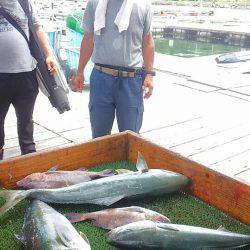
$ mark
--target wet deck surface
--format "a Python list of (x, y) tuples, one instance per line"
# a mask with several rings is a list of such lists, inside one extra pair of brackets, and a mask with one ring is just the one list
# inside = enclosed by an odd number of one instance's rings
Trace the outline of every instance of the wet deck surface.
[[(250, 79), (250, 74), (241, 74), (250, 71), (250, 62), (246, 62), (217, 66), (213, 56), (189, 59), (157, 55), (155, 68), (159, 69), (155, 82), (155, 88), (153, 97), (145, 102), (145, 113), (143, 126), (141, 132), (143, 136), (167, 148), (206, 166), (222, 172), (227, 175), (243, 180), (250, 183)], [(35, 109), (35, 139), (38, 150), (62, 147), (76, 143), (83, 142), (91, 139), (91, 133), (88, 110), (88, 91), (81, 94), (71, 93), (69, 97), (71, 102), (72, 111), (59, 116), (56, 110), (52, 109), (46, 98), (40, 94)], [(20, 154), (16, 130), (16, 121), (12, 108), (8, 115), (6, 125), (6, 146), (5, 157), (12, 157)], [(118, 132), (117, 127), (115, 123), (113, 132)]]

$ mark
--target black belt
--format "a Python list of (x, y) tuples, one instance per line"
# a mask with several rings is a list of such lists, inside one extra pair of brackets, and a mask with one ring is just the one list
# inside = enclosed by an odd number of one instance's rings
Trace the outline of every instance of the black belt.
[(108, 65), (96, 63), (95, 66), (95, 68), (107, 74), (117, 77), (132, 77), (132, 78), (136, 76), (137, 75), (142, 75), (143, 73), (143, 69), (141, 68), (133, 68), (117, 66)]
[(142, 69), (138, 67), (136, 68), (129, 67), (117, 66), (103, 64), (95, 63), (95, 65), (102, 67), (108, 68), (111, 69), (119, 70), (129, 72), (137, 72), (135, 71), (140, 70)]

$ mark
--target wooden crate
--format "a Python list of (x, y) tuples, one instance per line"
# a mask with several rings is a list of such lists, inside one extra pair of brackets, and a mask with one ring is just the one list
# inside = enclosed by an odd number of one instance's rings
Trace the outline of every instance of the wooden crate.
[(236, 178), (231, 178), (206, 167), (159, 146), (147, 140), (132, 132), (124, 132), (115, 135), (107, 136), (100, 138), (78, 145), (60, 149), (40, 152), (25, 156), (5, 160), (0, 163), (0, 186), (7, 188), (15, 188), (17, 181), (34, 172), (43, 172), (55, 166), (62, 170), (72, 170), (81, 167), (90, 168), (99, 164), (123, 160), (128, 160), (135, 164), (138, 150), (143, 154), (150, 168), (154, 168), (165, 169), (178, 172), (185, 175), (191, 179), (191, 183), (187, 190), (187, 192), (214, 206), (246, 224), (250, 224), (250, 184), (244, 183)]

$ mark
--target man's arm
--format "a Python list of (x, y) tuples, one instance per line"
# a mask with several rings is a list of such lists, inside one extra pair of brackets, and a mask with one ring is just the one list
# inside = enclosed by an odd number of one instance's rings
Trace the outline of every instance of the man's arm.
[(81, 92), (83, 90), (84, 84), (84, 74), (83, 74), (85, 67), (90, 59), (91, 56), (93, 52), (94, 45), (94, 41), (93, 34), (89, 32), (85, 32), (83, 39), (81, 44), (80, 55), (79, 63), (76, 77), (74, 81), (74, 84), (77, 90), (77, 91)]
[[(145, 66), (146, 70), (153, 70), (154, 60), (154, 51), (155, 49), (153, 37), (151, 32), (143, 38), (142, 45), (142, 53), (144, 64), (144, 68)], [(148, 99), (152, 94), (153, 90), (153, 77), (149, 75), (147, 75), (144, 81), (143, 86), (145, 94), (144, 93), (144, 98)]]
[(42, 26), (38, 25), (40, 26), (36, 26), (35, 29), (39, 42), (42, 47), (44, 54), (45, 54), (47, 67), (50, 72), (51, 75), (55, 74), (56, 70), (56, 63), (54, 59), (52, 50), (50, 46), (49, 41), (46, 34), (43, 29)]

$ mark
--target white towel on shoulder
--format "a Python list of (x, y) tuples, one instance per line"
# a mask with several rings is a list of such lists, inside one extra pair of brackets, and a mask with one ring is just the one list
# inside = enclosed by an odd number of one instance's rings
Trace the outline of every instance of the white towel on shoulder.
[[(129, 26), (130, 18), (134, 2), (134, 0), (123, 0), (123, 2), (114, 22), (117, 26), (120, 33), (123, 31), (127, 30), (128, 26)], [(97, 35), (101, 35), (101, 29), (106, 27), (105, 26), (105, 21), (106, 13), (108, 2), (110, 0), (99, 0), (95, 13), (94, 29), (94, 33)]]

